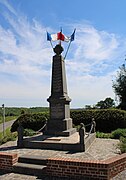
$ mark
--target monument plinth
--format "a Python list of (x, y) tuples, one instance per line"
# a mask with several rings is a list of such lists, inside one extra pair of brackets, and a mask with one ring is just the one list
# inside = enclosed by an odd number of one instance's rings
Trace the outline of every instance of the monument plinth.
[(47, 129), (44, 134), (53, 135), (69, 136), (76, 132), (76, 129), (72, 127), (72, 120), (70, 117), (70, 103), (71, 99), (69, 97), (67, 93), (67, 84), (66, 80), (65, 63), (64, 59), (61, 54), (63, 50), (62, 46), (60, 45), (56, 45), (55, 49), (54, 47), (54, 52), (57, 54), (53, 56), (52, 69), (52, 73), (51, 92), (51, 96), (46, 100), (49, 102), (50, 106), (50, 118), (47, 123)]

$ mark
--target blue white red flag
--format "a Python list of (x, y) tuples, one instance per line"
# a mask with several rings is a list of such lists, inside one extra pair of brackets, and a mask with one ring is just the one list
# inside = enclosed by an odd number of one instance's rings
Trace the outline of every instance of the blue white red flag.
[(69, 40), (74, 41), (75, 35), (76, 28), (75, 30), (74, 28), (74, 31), (71, 36), (70, 38), (72, 38)]
[(51, 34), (47, 32), (47, 41), (55, 41), (59, 40), (67, 42), (75, 40), (74, 39), (75, 33), (75, 29), (73, 33), (70, 37), (64, 35), (62, 32), (59, 32), (55, 34)]

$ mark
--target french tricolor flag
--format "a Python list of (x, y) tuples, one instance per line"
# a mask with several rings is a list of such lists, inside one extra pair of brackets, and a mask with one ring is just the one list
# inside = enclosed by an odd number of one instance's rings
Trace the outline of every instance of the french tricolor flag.
[(47, 32), (47, 41), (55, 41), (59, 40), (67, 42), (72, 41), (74, 40), (75, 30), (74, 30), (73, 34), (69, 37), (64, 35), (62, 32), (59, 32), (55, 34), (51, 34)]

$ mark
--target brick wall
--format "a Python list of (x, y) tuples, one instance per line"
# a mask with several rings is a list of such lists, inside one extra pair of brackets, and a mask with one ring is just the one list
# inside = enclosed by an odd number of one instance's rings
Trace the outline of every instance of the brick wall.
[(116, 175), (120, 172), (122, 172), (125, 168), (126, 170), (126, 153), (123, 154), (119, 156), (116, 156), (105, 161), (105, 162), (108, 166), (108, 173), (110, 178), (114, 177)]
[(12, 171), (13, 167), (13, 163), (14, 165), (18, 160), (18, 155), (16, 154), (12, 154), (8, 153), (0, 152), (0, 169), (2, 169), (8, 171)]
[[(74, 180), (75, 179), (79, 180), (80, 179), (88, 178), (94, 180), (92, 179), (103, 180), (109, 180), (116, 175), (121, 172), (126, 168), (126, 153), (124, 153), (124, 154), (113, 157), (103, 161), (95, 160), (84, 160), (76, 159), (56, 158), (49, 158), (47, 162), (47, 174), (54, 177), (54, 176), (59, 177), (67, 177)], [(12, 154), (0, 152), (0, 169), (2, 169), (8, 171), (13, 171), (13, 166), (18, 160), (18, 155), (16, 154)]]
[(90, 180), (93, 179), (108, 180), (113, 177), (126, 168), (126, 153), (106, 160), (105, 161), (87, 160), (87, 161), (76, 159), (55, 158), (49, 158), (48, 161), (47, 168), (47, 172), (50, 176), (65, 177), (71, 177), (69, 178), (74, 179), (89, 178)]

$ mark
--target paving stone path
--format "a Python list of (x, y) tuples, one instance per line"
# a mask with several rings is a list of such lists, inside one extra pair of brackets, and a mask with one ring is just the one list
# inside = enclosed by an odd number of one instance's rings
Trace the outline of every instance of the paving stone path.
[[(106, 139), (102, 139), (96, 138), (96, 139), (86, 152), (79, 152), (75, 153), (75, 152), (64, 151), (50, 150), (32, 149), (25, 149), (27, 148), (18, 149), (16, 146), (16, 141), (12, 141), (8, 142), (7, 143), (0, 146), (0, 152), (18, 153), (19, 157), (21, 155), (29, 155), (51, 157), (59, 157), (79, 159), (98, 160), (102, 160), (107, 159), (116, 155), (119, 154), (119, 148), (118, 150), (117, 145), (119, 142), (118, 140)], [(32, 180), (37, 179), (46, 180), (50, 180), (46, 177), (39, 177), (41, 178), (34, 176), (24, 175), (13, 173), (5, 173), (5, 174), (1, 172), (0, 179), (1, 180)], [(126, 171), (123, 171), (123, 172), (119, 174), (111, 180), (125, 180), (126, 178)]]

